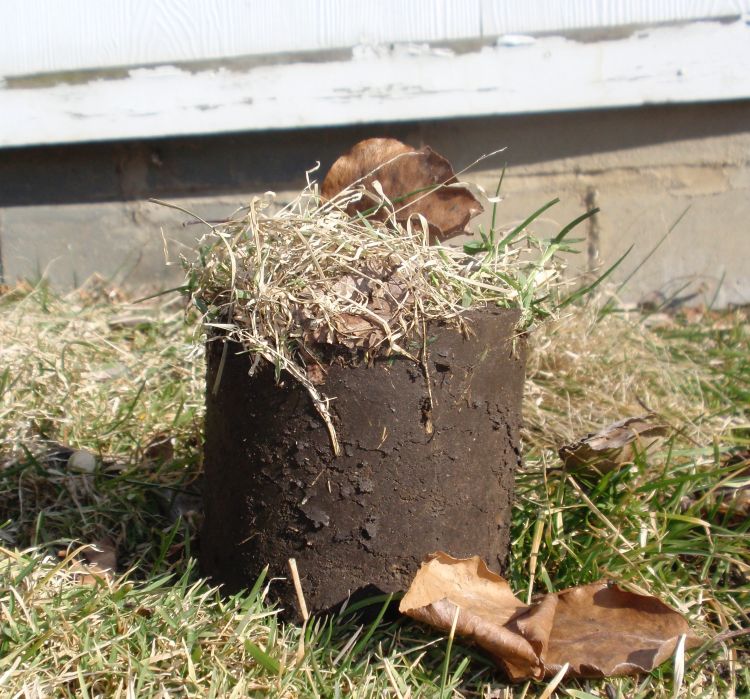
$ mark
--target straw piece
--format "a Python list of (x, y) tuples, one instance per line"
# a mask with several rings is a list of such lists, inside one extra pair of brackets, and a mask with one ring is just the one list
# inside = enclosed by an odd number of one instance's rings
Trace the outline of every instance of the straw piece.
[(309, 614), (304, 595), (295, 558), (290, 558), (288, 562), (301, 614), (305, 623), (309, 618)]

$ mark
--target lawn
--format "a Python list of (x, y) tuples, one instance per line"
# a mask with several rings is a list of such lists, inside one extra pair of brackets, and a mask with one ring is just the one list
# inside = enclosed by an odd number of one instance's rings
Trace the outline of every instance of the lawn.
[[(43, 286), (6, 290), (0, 301), (0, 695), (24, 697), (227, 697), (448, 696), (513, 698), (549, 696), (546, 682), (510, 685), (481, 653), (388, 612), (382, 602), (301, 627), (282, 623), (265, 600), (265, 579), (240, 596), (223, 597), (200, 577), (195, 563), (199, 509), (204, 371), (199, 323), (181, 301), (133, 304), (105, 285), (94, 283), (71, 296), (59, 297)], [(747, 500), (750, 479), (750, 325), (744, 312), (626, 313), (589, 302), (586, 306), (568, 307), (562, 317), (537, 328), (532, 335), (525, 400), (524, 468), (518, 473), (510, 583), (520, 597), (610, 577), (633, 591), (652, 593), (685, 615), (705, 644), (644, 677), (562, 682), (557, 697), (738, 697), (750, 695), (750, 602)], [(612, 422), (651, 410), (670, 427), (670, 436), (658, 451), (606, 476), (562, 470), (556, 448)], [(108, 540), (117, 552), (117, 575), (84, 576), (81, 546)], [(95, 454), (95, 462), (82, 453), (69, 460), (71, 449)]]

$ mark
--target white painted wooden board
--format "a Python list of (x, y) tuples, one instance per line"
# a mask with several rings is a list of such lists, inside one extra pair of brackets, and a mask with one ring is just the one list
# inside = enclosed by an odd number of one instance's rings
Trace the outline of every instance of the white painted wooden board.
[(731, 23), (709, 22), (639, 31), (624, 39), (595, 42), (579, 42), (554, 36), (519, 45), (502, 41), (469, 53), (457, 53), (404, 46), (356, 51), (352, 59), (322, 63), (290, 63), (238, 69), (225, 68), (192, 72), (171, 66), (131, 70), (126, 78), (32, 88), (0, 87), (0, 147), (336, 125), (640, 105), (655, 103), (740, 99), (750, 97), (750, 23), (742, 20)]
[(393, 42), (431, 42), (461, 39), (481, 39), (508, 33), (562, 32), (574, 29), (668, 22), (735, 16), (750, 12), (750, 0), (0, 0), (0, 76), (177, 62), (298, 51), (312, 51)]
[(103, 0), (6, 0), (0, 3), (0, 76), (166, 62), (181, 62), (246, 55), (323, 50), (371, 42), (438, 41), (479, 36), (479, 0), (124, 0), (107, 2)]
[(511, 33), (536, 33), (607, 27), (623, 27), (631, 25), (648, 25), (723, 17), (741, 16), (750, 12), (750, 1), (745, 0), (492, 0), (481, 0), (483, 32), (489, 36)]

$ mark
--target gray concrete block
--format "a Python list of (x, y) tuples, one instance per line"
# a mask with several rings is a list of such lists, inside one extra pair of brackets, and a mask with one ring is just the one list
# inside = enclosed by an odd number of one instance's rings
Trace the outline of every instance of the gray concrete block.
[[(686, 215), (622, 290), (623, 301), (634, 302), (656, 291), (664, 296), (699, 292), (694, 302), (717, 300), (718, 305), (750, 303), (750, 278), (746, 263), (750, 250), (750, 101), (731, 103), (444, 121), (398, 126), (379, 126), (269, 134), (265, 143), (257, 135), (144, 144), (84, 146), (70, 150), (72, 178), (62, 177), (67, 150), (59, 148), (34, 151), (27, 160), (0, 152), (0, 179), (14, 181), (0, 211), (0, 253), (5, 281), (45, 276), (55, 288), (71, 289), (96, 272), (129, 289), (153, 291), (179, 285), (184, 277), (177, 257), (182, 250), (190, 257), (202, 230), (200, 225), (185, 225), (188, 215), (147, 202), (146, 196), (159, 196), (211, 220), (224, 218), (267, 188), (276, 187), (281, 202), (290, 199), (304, 184), (304, 172), (321, 152), (321, 178), (333, 158), (364, 137), (391, 134), (416, 146), (428, 144), (449, 158), (459, 171), (479, 155), (507, 144), (508, 150), (460, 177), (493, 192), (504, 162), (509, 164), (496, 220), (503, 227), (519, 222), (548, 201), (559, 196), (561, 201), (533, 225), (534, 234), (548, 238), (586, 210), (587, 194), (595, 190), (599, 213), (596, 232), (585, 223), (570, 236), (582, 239), (580, 254), (567, 256), (570, 278), (606, 269), (632, 244), (634, 250), (610, 279), (616, 286), (632, 273), (686, 208)], [(110, 178), (106, 187), (90, 189), (98, 173)], [(490, 205), (474, 224), (490, 225)], [(58, 175), (43, 177), (45, 161)], [(164, 238), (170, 253), (165, 260)]]

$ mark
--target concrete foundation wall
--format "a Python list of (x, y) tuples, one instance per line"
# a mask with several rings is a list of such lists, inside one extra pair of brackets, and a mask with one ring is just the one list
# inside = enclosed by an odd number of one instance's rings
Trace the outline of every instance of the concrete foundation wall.
[(679, 217), (683, 218), (623, 290), (624, 300), (636, 301), (653, 292), (683, 295), (699, 291), (696, 302), (715, 300), (717, 305), (750, 303), (750, 118), (750, 101), (698, 105), (655, 107), (354, 127), (137, 142), (2, 150), (0, 154), (0, 251), (5, 282), (45, 275), (56, 288), (69, 289), (97, 272), (139, 292), (178, 285), (183, 277), (179, 264), (165, 265), (164, 240), (168, 241), (172, 262), (201, 235), (200, 225), (183, 226), (186, 215), (147, 202), (149, 196), (171, 201), (208, 219), (224, 218), (255, 194), (273, 189), (283, 203), (304, 185), (304, 171), (320, 160), (324, 170), (358, 139), (388, 134), (416, 146), (427, 143), (450, 159), (458, 171), (482, 154), (507, 145), (508, 150), (477, 167), (464, 177), (493, 191), (505, 161), (508, 167), (497, 219), (504, 224), (519, 221), (553, 197), (562, 199), (534, 228), (540, 236), (552, 235), (592, 204), (602, 208), (593, 226), (585, 223), (575, 237), (589, 237), (571, 263), (578, 272), (607, 267), (633, 244), (633, 251), (612, 278), (622, 280), (645, 258)]

